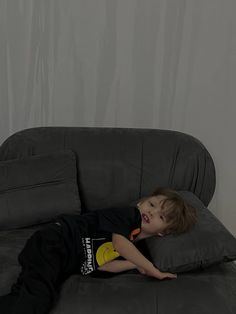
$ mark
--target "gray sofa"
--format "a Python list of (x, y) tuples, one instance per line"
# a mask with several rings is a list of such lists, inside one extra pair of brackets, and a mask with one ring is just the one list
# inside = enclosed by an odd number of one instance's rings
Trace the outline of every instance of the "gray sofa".
[[(0, 295), (8, 294), (21, 269), (17, 257), (30, 235), (43, 226), (51, 223), (56, 216), (62, 213), (74, 213), (81, 214), (102, 208), (131, 205), (135, 205), (139, 198), (151, 193), (157, 186), (167, 186), (174, 189), (192, 192), (206, 208), (214, 195), (216, 178), (213, 160), (204, 145), (194, 137), (180, 132), (167, 130), (124, 128), (66, 127), (35, 127), (16, 132), (3, 142), (0, 149)], [(135, 270), (114, 274), (97, 271), (87, 276), (74, 274), (67, 279), (61, 287), (58, 300), (51, 312), (55, 314), (84, 313), (103, 313), (169, 314), (186, 313), (190, 314), (209, 313), (236, 314), (236, 265), (231, 261), (215, 263), (205, 268), (199, 267), (178, 273), (178, 279), (160, 281), (142, 275)], [(144, 240), (139, 246), (143, 254), (148, 254), (148, 248)], [(48, 171), (44, 173), (44, 163), (47, 163)], [(53, 155), (53, 164), (49, 163)], [(58, 158), (57, 152), (63, 153)]]

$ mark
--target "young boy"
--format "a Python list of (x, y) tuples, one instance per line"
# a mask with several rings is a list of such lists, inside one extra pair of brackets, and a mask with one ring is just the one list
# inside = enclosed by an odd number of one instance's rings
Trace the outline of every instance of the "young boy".
[[(72, 274), (80, 274), (85, 275), (90, 274), (97, 270), (116, 273), (137, 268), (140, 273), (160, 279), (178, 277), (174, 274), (160, 271), (137, 249), (133, 243), (152, 236), (163, 236), (170, 233), (180, 233), (188, 231), (196, 221), (196, 210), (185, 203), (178, 193), (170, 189), (158, 188), (152, 194), (141, 199), (136, 206), (131, 206), (120, 208), (113, 208), (96, 210), (82, 215), (63, 214), (58, 216), (52, 223), (34, 233), (27, 241), (23, 249), (18, 256), (18, 260), (22, 268), (16, 283), (12, 285), (11, 291), (8, 295), (0, 297), (0, 312), (10, 314), (44, 314), (48, 313), (57, 301), (61, 284)], [(125, 260), (119, 260), (120, 256)]]

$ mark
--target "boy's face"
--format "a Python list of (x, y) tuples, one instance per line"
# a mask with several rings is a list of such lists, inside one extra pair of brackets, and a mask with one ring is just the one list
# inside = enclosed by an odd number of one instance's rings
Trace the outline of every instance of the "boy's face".
[(148, 236), (158, 235), (163, 237), (164, 233), (165, 228), (166, 230), (167, 225), (165, 217), (161, 214), (161, 204), (166, 198), (166, 197), (162, 195), (157, 195), (159, 196), (153, 196), (141, 201), (137, 204), (137, 206), (140, 211), (140, 212), (142, 219), (141, 229), (143, 233), (144, 234)]

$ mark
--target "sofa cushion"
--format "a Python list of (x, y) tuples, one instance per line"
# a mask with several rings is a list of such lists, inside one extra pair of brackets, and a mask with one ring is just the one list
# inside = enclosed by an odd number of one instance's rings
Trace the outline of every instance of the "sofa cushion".
[(216, 263), (232, 261), (236, 259), (236, 239), (227, 229), (204, 205), (193, 193), (186, 191), (178, 191), (179, 194), (191, 205), (197, 209), (197, 222), (191, 231), (178, 235), (169, 235), (162, 237), (151, 237), (144, 240), (145, 241), (152, 261), (155, 266), (162, 271), (179, 272), (187, 271), (198, 268), (204, 268)]
[(0, 230), (6, 230), (24, 227), (51, 221), (55, 217), (59, 214), (66, 213), (81, 213), (81, 204), (78, 191), (77, 180), (76, 162), (75, 153), (70, 150), (65, 151), (60, 151), (49, 154), (37, 155), (4, 161), (0, 161)]

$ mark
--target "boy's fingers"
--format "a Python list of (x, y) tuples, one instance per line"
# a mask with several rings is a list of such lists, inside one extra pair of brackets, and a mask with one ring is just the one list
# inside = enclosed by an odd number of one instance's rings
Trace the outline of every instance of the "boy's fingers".
[(165, 273), (162, 279), (167, 278), (177, 278), (177, 274), (167, 273)]

